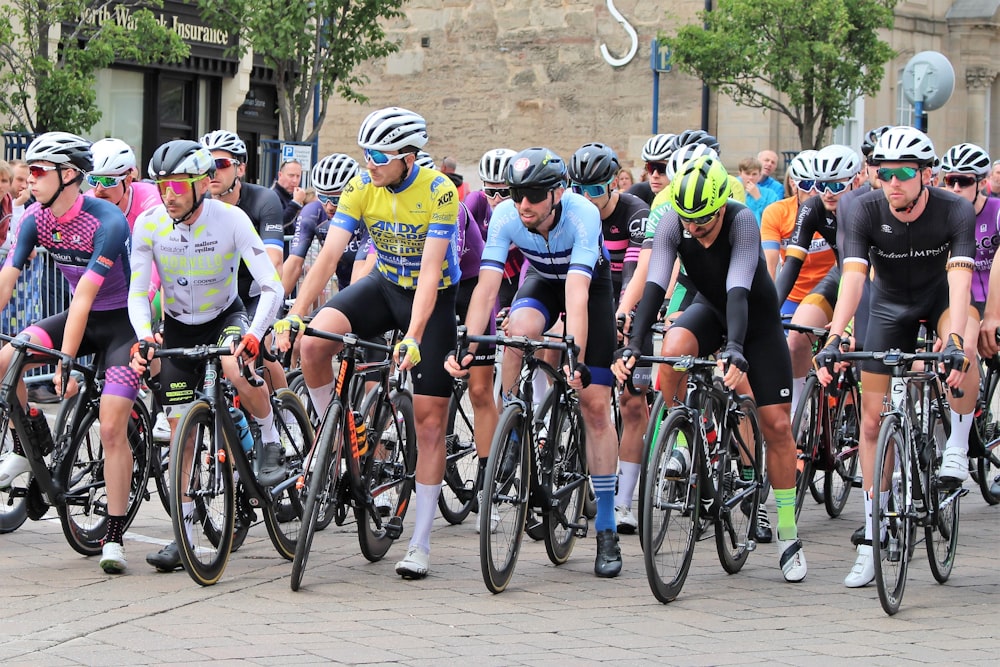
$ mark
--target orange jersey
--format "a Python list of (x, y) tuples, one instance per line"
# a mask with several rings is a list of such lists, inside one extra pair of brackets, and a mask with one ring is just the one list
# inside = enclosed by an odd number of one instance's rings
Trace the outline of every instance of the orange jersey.
[[(786, 248), (794, 229), (798, 210), (798, 200), (793, 196), (778, 201), (766, 207), (762, 215), (761, 234), (761, 242), (764, 250), (778, 250), (783, 262)], [(798, 303), (815, 287), (836, 263), (835, 253), (821, 235), (816, 233), (811, 241), (807, 256), (803, 264), (796, 282), (788, 296), (788, 300)]]

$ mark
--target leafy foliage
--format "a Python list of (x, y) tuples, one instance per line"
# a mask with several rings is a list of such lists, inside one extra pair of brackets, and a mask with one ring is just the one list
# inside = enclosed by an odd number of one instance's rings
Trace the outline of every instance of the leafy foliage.
[[(400, 8), (405, 0), (313, 0), (309, 2), (289, 2), (285, 0), (198, 0), (203, 19), (213, 26), (241, 33), (240, 56), (250, 47), (275, 74), (279, 109), (283, 134), (288, 140), (311, 141), (316, 137), (325, 119), (330, 96), (335, 92), (345, 99), (361, 102), (368, 101), (356, 88), (368, 80), (355, 69), (366, 60), (382, 58), (399, 50), (398, 44), (387, 39), (379, 21), (403, 17)], [(306, 124), (312, 120), (313, 93), (317, 87), (319, 92), (318, 121), (306, 135)]]
[(716, 10), (699, 14), (705, 25), (685, 25), (672, 37), (659, 36), (673, 51), (673, 60), (682, 72), (700, 77), (707, 85), (716, 87), (740, 105), (777, 111), (788, 117), (797, 128), (802, 148), (820, 148), (828, 131), (849, 117), (854, 99), (877, 92), (884, 74), (884, 66), (896, 53), (879, 37), (878, 30), (892, 28), (894, 0), (718, 0)]
[[(11, 0), (0, 18), (0, 112), (8, 116), (18, 128), (38, 133), (55, 129), (84, 134), (100, 119), (101, 113), (97, 105), (95, 87), (97, 70), (107, 67), (117, 60), (127, 60), (142, 64), (157, 62), (178, 62), (188, 55), (189, 49), (179, 36), (158, 22), (149, 8), (162, 6), (159, 0), (143, 2), (144, 9), (139, 9), (132, 3), (101, 0)], [(127, 5), (130, 10), (128, 25), (98, 18), (111, 15), (114, 5)], [(59, 40), (49, 41), (50, 29), (62, 24)]]

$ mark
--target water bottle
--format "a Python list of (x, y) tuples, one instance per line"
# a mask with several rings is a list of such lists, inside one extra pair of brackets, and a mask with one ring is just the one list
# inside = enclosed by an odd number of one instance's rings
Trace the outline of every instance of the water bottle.
[(230, 406), (230, 414), (233, 420), (242, 447), (246, 453), (251, 452), (254, 446), (254, 439), (245, 415), (243, 411)]
[(366, 454), (368, 450), (367, 433), (367, 427), (363, 416), (357, 411), (352, 411), (352, 418), (358, 450), (358, 455), (362, 456)]
[(27, 413), (26, 425), (32, 445), (45, 456), (51, 453), (54, 448), (54, 441), (45, 414), (40, 410), (35, 407), (29, 406)]

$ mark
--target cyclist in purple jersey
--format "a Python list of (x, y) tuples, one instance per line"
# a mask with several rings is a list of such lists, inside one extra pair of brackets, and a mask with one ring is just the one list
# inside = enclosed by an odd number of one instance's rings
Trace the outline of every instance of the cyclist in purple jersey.
[[(604, 247), (610, 257), (610, 266), (616, 308), (625, 285), (632, 277), (645, 236), (645, 225), (649, 215), (649, 206), (636, 196), (612, 190), (612, 185), (620, 169), (620, 163), (614, 150), (601, 143), (589, 143), (581, 147), (572, 157), (568, 170), (572, 191), (590, 200), (598, 210), (601, 218)], [(631, 510), (632, 499), (641, 468), (643, 448), (642, 437), (649, 419), (645, 396), (637, 396), (625, 391), (619, 391), (622, 431), (618, 455), (619, 461), (618, 481), (614, 507), (617, 530), (622, 533), (635, 533), (639, 523)], [(642, 373), (635, 373), (635, 386), (648, 387), (651, 367), (645, 366)]]
[[(129, 228), (123, 213), (109, 202), (81, 195), (80, 183), (93, 166), (91, 144), (83, 138), (63, 132), (50, 132), (37, 137), (29, 146), (25, 157), (30, 171), (29, 186), (36, 201), (25, 211), (16, 239), (0, 273), (0, 311), (8, 303), (20, 273), (26, 266), (37, 243), (47, 249), (70, 284), (72, 298), (68, 310), (27, 327), (24, 332), (33, 342), (52, 347), (72, 357), (103, 353), (102, 366), (107, 370), (100, 403), (100, 434), (105, 454), (105, 475), (108, 504), (107, 533), (100, 564), (106, 573), (121, 573), (128, 567), (122, 542), (133, 462), (127, 436), (131, 408), (139, 389), (139, 375), (128, 367), (131, 346), (137, 341), (128, 324), (127, 304), (129, 281)], [(30, 468), (15, 435), (14, 449), (0, 464), (0, 486), (6, 486)], [(6, 372), (11, 360), (12, 347), (0, 350), (0, 375)], [(61, 393), (61, 364), (55, 374), (56, 393)]]
[[(321, 158), (311, 170), (311, 182), (317, 196), (316, 200), (305, 205), (295, 222), (295, 229), (288, 256), (283, 269), (282, 280), (286, 295), (291, 294), (301, 274), (305, 258), (314, 240), (318, 241), (321, 246), (325, 242), (329, 228), (329, 222), (337, 210), (342, 193), (348, 182), (360, 171), (357, 162), (346, 154), (336, 153)], [(356, 256), (363, 246), (366, 233), (364, 227), (360, 226), (349, 243), (336, 269), (338, 288), (343, 289), (351, 283)]]
[[(486, 239), (493, 210), (502, 202), (510, 198), (509, 189), (504, 181), (504, 173), (510, 158), (516, 153), (512, 149), (496, 148), (485, 152), (479, 163), (479, 176), (484, 185), (483, 190), (471, 192), (464, 201), (480, 228), (482, 237)], [(517, 289), (523, 280), (524, 258), (518, 248), (512, 247), (505, 262), (498, 302), (500, 309), (509, 308)]]

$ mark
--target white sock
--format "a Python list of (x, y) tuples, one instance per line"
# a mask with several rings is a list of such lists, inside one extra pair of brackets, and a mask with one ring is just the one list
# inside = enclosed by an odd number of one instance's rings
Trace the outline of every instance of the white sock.
[(793, 378), (792, 387), (791, 409), (793, 414), (800, 401), (804, 388), (806, 377), (801, 377)]
[(634, 490), (641, 472), (641, 464), (623, 461), (619, 461), (619, 465), (620, 471), (618, 481), (618, 489), (615, 499), (615, 506), (631, 508)]
[(951, 411), (951, 434), (948, 439), (946, 444), (946, 448), (955, 448), (959, 449), (963, 452), (967, 453), (969, 444), (969, 434), (974, 421), (973, 414), (959, 415), (953, 408)]
[(864, 497), (865, 521), (865, 539), (871, 541), (872, 539), (872, 527), (873, 505), (873, 499), (871, 493), (865, 490)]
[[(183, 523), (187, 539), (189, 544), (194, 544), (193, 536), (194, 522), (186, 519)], [(184, 516), (187, 517), (193, 513), (195, 508), (195, 503), (192, 501), (182, 502), (182, 511)]]
[(280, 441), (280, 436), (274, 422), (274, 414), (269, 404), (267, 414), (263, 418), (253, 417), (260, 427), (261, 431), (261, 436), (262, 442), (271, 443)]
[(416, 505), (414, 509), (415, 517), (413, 531), (409, 546), (418, 546), (426, 552), (430, 553), (430, 534), (433, 522), (437, 509), (437, 503), (441, 485), (428, 485), (417, 482), (415, 485)]
[(322, 419), (332, 399), (332, 394), (335, 387), (335, 380), (327, 384), (317, 387), (311, 387), (307, 386), (308, 393), (314, 407), (315, 412)]
[(538, 406), (543, 399), (549, 388), (547, 377), (545, 373), (540, 371), (536, 370), (533, 375), (532, 383), (533, 382), (534, 405)]

